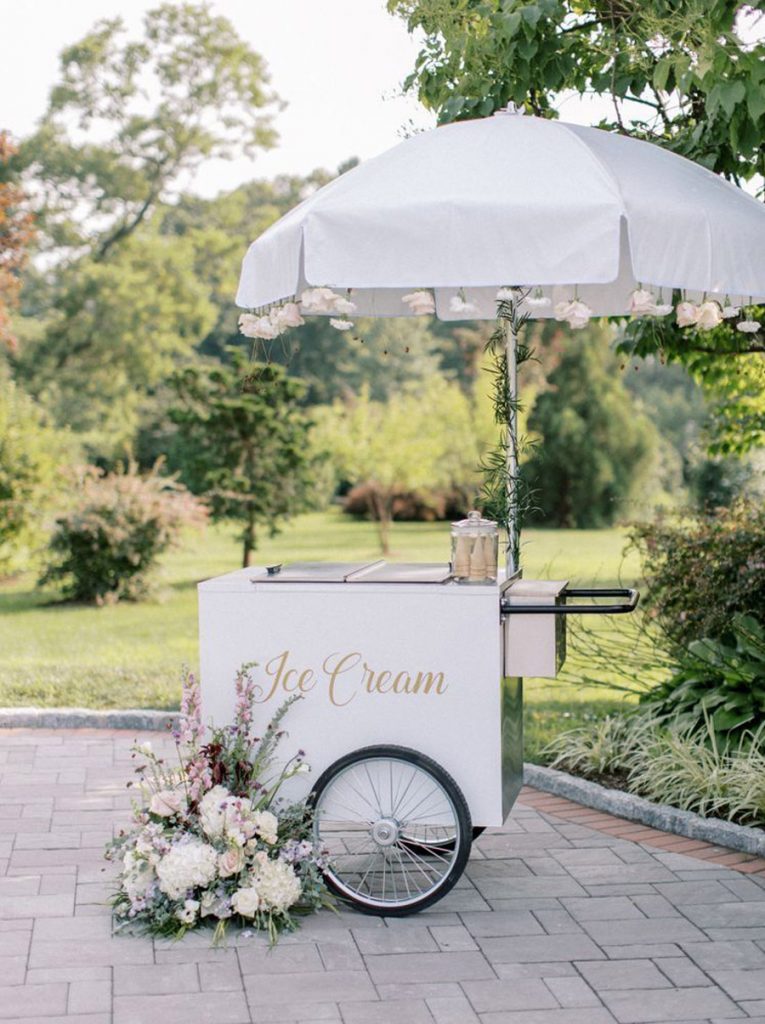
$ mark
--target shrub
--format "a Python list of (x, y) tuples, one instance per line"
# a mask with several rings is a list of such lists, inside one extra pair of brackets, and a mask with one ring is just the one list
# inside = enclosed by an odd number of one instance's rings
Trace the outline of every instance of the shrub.
[(75, 445), (68, 431), (56, 430), (49, 423), (42, 408), (3, 373), (0, 367), (0, 577), (32, 568), (39, 553), (45, 546), (56, 505), (62, 497), (63, 483), (60, 470), (74, 457)]
[(655, 801), (708, 816), (721, 816), (746, 824), (765, 824), (765, 755), (762, 744), (765, 726), (754, 732), (744, 732), (736, 746), (721, 746), (707, 717), (704, 731), (666, 724), (644, 709), (640, 712), (612, 716), (597, 723), (560, 734), (543, 752), (553, 767), (566, 769), (586, 777), (617, 776), (625, 789)]
[[(459, 490), (408, 491), (401, 489), (393, 492), (391, 501), (392, 519), (398, 521), (434, 522), (463, 517), (466, 513), (469, 505), (474, 496)], [(349, 514), (360, 518), (371, 519), (376, 503), (382, 499), (373, 482), (365, 482), (352, 487), (342, 501), (343, 510)]]
[(642, 524), (632, 527), (631, 540), (641, 553), (648, 592), (647, 604), (657, 623), (673, 645), (684, 647), (694, 640), (705, 638), (732, 640), (731, 621), (736, 612), (750, 615), (765, 624), (765, 506), (742, 498), (729, 508), (718, 509), (712, 514), (698, 514), (686, 520), (662, 519), (652, 524)]
[(63, 596), (69, 600), (100, 604), (115, 603), (120, 600), (139, 600), (149, 593), (152, 573), (161, 554), (177, 541), (183, 526), (201, 524), (205, 517), (204, 505), (173, 479), (160, 476), (158, 463), (147, 475), (140, 475), (133, 463), (115, 473), (106, 474), (94, 467), (86, 467), (78, 481), (76, 499), (72, 511), (59, 518), (50, 546), (52, 561), (39, 583), (61, 583)]
[(668, 679), (644, 695), (642, 699), (654, 714), (690, 731), (702, 731), (706, 726), (715, 734), (716, 742), (723, 746), (738, 741), (745, 732), (758, 728), (765, 720), (765, 630), (752, 616), (733, 615), (730, 625), (734, 641), (728, 643), (710, 638), (692, 641), (686, 650), (678, 653), (678, 670)]

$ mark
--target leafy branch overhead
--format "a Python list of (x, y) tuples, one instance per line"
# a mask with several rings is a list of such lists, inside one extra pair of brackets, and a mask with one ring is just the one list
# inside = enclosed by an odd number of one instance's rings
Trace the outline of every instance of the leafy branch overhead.
[[(573, 92), (607, 101), (598, 105), (599, 127), (650, 141), (690, 159), (740, 185), (748, 184), (763, 199), (765, 171), (765, 43), (758, 25), (762, 7), (728, 0), (649, 0), (639, 3), (601, 0), (388, 0), (388, 9), (406, 20), (409, 30), (422, 36), (421, 48), (405, 84), (442, 123), (488, 116), (512, 102), (539, 117), (566, 117), (565, 101)], [(709, 333), (687, 334), (669, 319), (648, 327), (640, 323), (628, 326), (621, 347), (626, 354), (660, 354), (663, 359), (684, 362), (715, 399), (721, 394), (715, 413), (716, 448), (721, 451), (743, 450), (761, 444), (765, 433), (765, 331), (738, 330), (734, 320)], [(765, 311), (749, 306), (743, 319), (765, 324)], [(732, 359), (740, 365), (734, 373), (720, 375), (718, 365)]]

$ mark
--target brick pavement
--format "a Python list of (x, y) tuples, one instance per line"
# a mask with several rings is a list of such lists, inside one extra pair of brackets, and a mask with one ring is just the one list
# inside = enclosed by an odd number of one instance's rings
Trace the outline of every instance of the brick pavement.
[(534, 791), (525, 790), (505, 829), (488, 831), (475, 845), (468, 870), (454, 891), (431, 910), (410, 918), (382, 920), (347, 912), (314, 916), (270, 953), (261, 937), (234, 936), (225, 949), (211, 949), (208, 933), (192, 934), (178, 943), (112, 935), (106, 899), (113, 869), (102, 861), (103, 842), (126, 815), (130, 735), (104, 730), (0, 730), (0, 1021), (54, 1024), (168, 1024), (344, 1022), (350, 1024), (695, 1024), (736, 1020), (765, 1024), (765, 865), (760, 861), (637, 826)]

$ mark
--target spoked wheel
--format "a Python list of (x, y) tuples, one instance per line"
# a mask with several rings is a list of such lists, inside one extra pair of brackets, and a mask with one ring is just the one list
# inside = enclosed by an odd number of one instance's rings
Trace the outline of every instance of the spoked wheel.
[(325, 872), (327, 884), (336, 894), (366, 913), (388, 916), (403, 916), (423, 909), (447, 894), (461, 875), (468, 858), (473, 831), (469, 811), (460, 789), (448, 773), (429, 757), (403, 747), (372, 745), (340, 758), (321, 775), (312, 792), (315, 838), (329, 853), (329, 865)]

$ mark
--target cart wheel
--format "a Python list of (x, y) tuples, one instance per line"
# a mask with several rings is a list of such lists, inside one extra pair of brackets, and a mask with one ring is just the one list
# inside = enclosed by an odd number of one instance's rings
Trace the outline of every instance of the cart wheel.
[(331, 890), (363, 912), (383, 916), (403, 916), (424, 909), (445, 895), (461, 876), (468, 858), (472, 836), (471, 818), (464, 796), (450, 775), (431, 758), (407, 748), (381, 745), (363, 748), (339, 759), (319, 777), (312, 791), (315, 840), (328, 850), (329, 863), (324, 876)]

